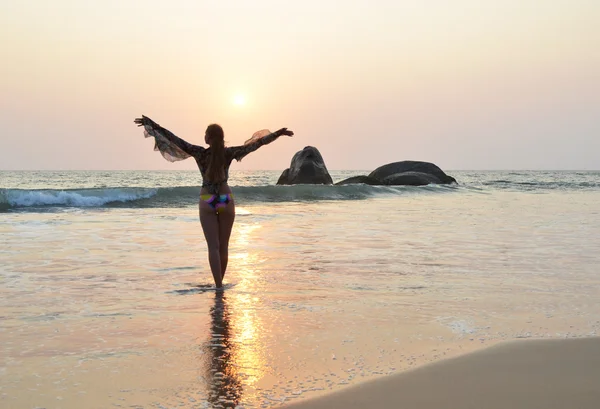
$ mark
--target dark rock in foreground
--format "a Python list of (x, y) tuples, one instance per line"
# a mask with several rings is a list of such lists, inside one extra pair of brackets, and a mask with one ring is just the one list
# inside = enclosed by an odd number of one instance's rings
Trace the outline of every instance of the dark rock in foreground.
[(379, 180), (368, 176), (360, 175), (362, 176), (354, 176), (336, 183), (334, 184), (337, 185), (358, 184), (363, 183), (361, 184), (376, 185), (381, 185), (382, 181)]
[(276, 185), (312, 184), (332, 184), (333, 181), (326, 167), (323, 159), (317, 148), (311, 146), (307, 146), (303, 150), (298, 152), (293, 156), (290, 167), (282, 172)]
[(349, 178), (336, 183), (336, 185), (341, 185), (357, 183), (362, 183), (372, 185), (400, 185), (421, 186), (431, 184), (446, 184), (457, 183), (454, 178), (446, 174), (437, 166), (429, 162), (411, 161), (400, 161), (381, 166), (372, 172), (367, 176), (362, 175)]
[(430, 174), (419, 172), (404, 172), (400, 173), (397, 173), (387, 176), (383, 179), (383, 185), (402, 185), (421, 186), (431, 184), (443, 184), (436, 176)]
[[(454, 178), (446, 174), (437, 166), (429, 162), (413, 161), (400, 161), (381, 166), (369, 174), (370, 177), (383, 181), (390, 176), (410, 172), (411, 174), (416, 173), (431, 175), (437, 178), (438, 182), (432, 180), (430, 183), (448, 184), (457, 182)], [(390, 179), (390, 182), (394, 180), (403, 180), (397, 177)], [(414, 176), (414, 180), (422, 180), (414, 175), (410, 176)], [(385, 183), (388, 184), (395, 184), (397, 183)]]

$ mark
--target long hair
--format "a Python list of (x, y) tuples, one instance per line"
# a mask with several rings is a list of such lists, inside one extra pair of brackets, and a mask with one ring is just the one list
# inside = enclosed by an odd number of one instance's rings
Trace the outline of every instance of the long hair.
[(225, 173), (225, 155), (224, 132), (221, 126), (217, 124), (210, 124), (206, 130), (207, 140), (210, 146), (210, 156), (206, 173), (207, 178), (212, 182), (219, 182), (224, 180), (226, 176)]

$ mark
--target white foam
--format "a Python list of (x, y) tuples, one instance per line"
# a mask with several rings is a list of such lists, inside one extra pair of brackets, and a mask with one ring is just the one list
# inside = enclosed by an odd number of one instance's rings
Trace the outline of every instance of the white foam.
[(473, 334), (477, 332), (477, 328), (474, 326), (473, 322), (466, 320), (460, 320), (453, 317), (439, 317), (438, 320), (440, 322), (444, 325), (450, 328), (453, 333), (461, 335)]
[(9, 190), (5, 191), (5, 196), (8, 203), (12, 206), (21, 207), (57, 205), (83, 207), (90, 207), (101, 206), (113, 202), (124, 202), (150, 198), (156, 194), (157, 189), (98, 189), (100, 190), (88, 191), (84, 190), (80, 191), (60, 191), (38, 190), (25, 191), (19, 190)]

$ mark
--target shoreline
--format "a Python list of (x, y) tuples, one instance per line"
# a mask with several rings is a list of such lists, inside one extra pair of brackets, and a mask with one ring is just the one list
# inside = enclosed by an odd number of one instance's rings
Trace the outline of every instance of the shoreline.
[(413, 369), (356, 385), (319, 397), (285, 405), (286, 409), (348, 409), (371, 408), (452, 409), (481, 408), (492, 409), (509, 408), (516, 409), (555, 408), (590, 409), (600, 407), (600, 337), (591, 338), (518, 340), (499, 343), (493, 346), (455, 357), (438, 361)]

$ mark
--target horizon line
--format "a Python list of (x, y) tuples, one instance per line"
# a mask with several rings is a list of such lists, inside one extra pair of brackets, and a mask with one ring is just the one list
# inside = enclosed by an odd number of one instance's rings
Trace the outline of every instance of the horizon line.
[[(0, 169), (0, 172), (71, 172), (85, 171), (92, 172), (199, 172), (199, 170), (189, 169)], [(484, 172), (499, 171), (542, 171), (547, 172), (551, 171), (556, 172), (598, 172), (600, 169), (577, 169), (565, 168), (561, 169), (551, 168), (500, 168), (476, 169), (478, 168), (466, 169), (441, 169), (445, 172), (465, 172), (480, 171)], [(282, 172), (286, 169), (231, 169), (231, 172), (262, 172), (266, 171), (273, 172)], [(344, 169), (328, 169), (329, 172), (334, 171), (361, 171), (370, 172), (373, 170), (355, 168), (355, 169), (346, 168)]]

